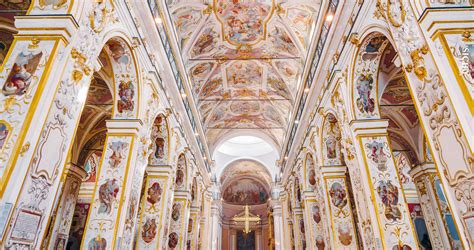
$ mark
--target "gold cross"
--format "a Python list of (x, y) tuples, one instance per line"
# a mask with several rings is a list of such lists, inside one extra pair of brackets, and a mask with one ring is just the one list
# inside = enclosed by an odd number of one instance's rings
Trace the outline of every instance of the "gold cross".
[(246, 234), (250, 233), (251, 232), (250, 227), (250, 222), (259, 222), (261, 219), (258, 214), (256, 217), (250, 216), (249, 207), (250, 206), (246, 205), (244, 207), (244, 215), (239, 217), (238, 216), (234, 216), (233, 220), (236, 222), (244, 222), (244, 228), (243, 232)]

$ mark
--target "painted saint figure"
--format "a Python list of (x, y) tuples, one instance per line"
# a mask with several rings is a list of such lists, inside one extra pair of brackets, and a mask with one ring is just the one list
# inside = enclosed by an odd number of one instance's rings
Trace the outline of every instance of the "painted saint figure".
[(357, 99), (357, 106), (360, 112), (363, 113), (372, 114), (375, 110), (375, 101), (373, 97), (371, 96), (374, 82), (372, 75), (367, 75), (361, 74), (357, 79), (356, 85), (357, 87), (357, 91), (359, 96)]
[(42, 52), (35, 54), (26, 54), (22, 52), (18, 55), (9, 75), (3, 87), (2, 91), (5, 96), (14, 95), (20, 96), (26, 93), (31, 84), (34, 74), (38, 66), (40, 61), (43, 54)]

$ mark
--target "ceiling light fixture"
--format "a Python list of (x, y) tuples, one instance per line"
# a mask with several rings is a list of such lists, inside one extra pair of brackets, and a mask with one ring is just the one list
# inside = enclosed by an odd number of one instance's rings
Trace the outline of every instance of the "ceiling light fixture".
[(161, 24), (162, 23), (162, 19), (160, 17), (156, 17), (155, 20), (155, 21), (157, 24)]
[(331, 22), (333, 20), (334, 16), (331, 14), (329, 14), (328, 16), (327, 14), (326, 21)]
[(287, 160), (288, 160), (288, 156), (285, 156), (284, 159)]
[(294, 123), (297, 124), (299, 123), (299, 120), (295, 120)]
[(305, 88), (304, 91), (306, 93), (308, 93), (310, 89), (309, 88)]

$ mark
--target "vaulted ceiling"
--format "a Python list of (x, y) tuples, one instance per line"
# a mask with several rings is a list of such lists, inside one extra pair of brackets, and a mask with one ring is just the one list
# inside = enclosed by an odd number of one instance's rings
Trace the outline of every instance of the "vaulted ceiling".
[(283, 0), (168, 0), (167, 5), (177, 37), (185, 67), (192, 84), (191, 89), (199, 111), (209, 144), (211, 148), (217, 140), (231, 130), (238, 129), (243, 132), (263, 133), (278, 145), (282, 143), (299, 87), (300, 76), (302, 72), (313, 27), (318, 17), (320, 1)]

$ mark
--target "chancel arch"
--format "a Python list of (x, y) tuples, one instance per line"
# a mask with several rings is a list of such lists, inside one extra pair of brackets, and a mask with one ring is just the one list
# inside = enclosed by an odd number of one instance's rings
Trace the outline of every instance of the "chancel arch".
[[(258, 161), (249, 159), (240, 159), (232, 162), (224, 168), (219, 180), (221, 192), (221, 204), (223, 213), (222, 224), (223, 246), (230, 249), (248, 246), (263, 247), (267, 245), (269, 232), (268, 212), (270, 207), (271, 189), (271, 178), (270, 173), (264, 165)], [(254, 218), (259, 216), (260, 222), (248, 222), (251, 232), (246, 235), (245, 230), (245, 222), (240, 222), (234, 221), (234, 217), (244, 217), (245, 215), (242, 211), (244, 206), (248, 206), (249, 210), (249, 216)]]

